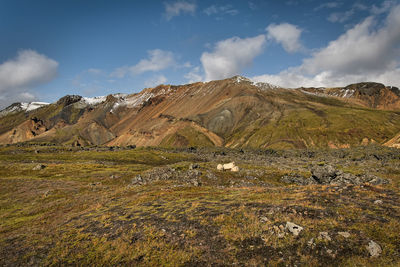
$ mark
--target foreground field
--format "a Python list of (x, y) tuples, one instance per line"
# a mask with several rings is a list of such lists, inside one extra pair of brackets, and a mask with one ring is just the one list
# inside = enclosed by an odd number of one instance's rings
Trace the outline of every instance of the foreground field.
[[(31, 265), (127, 265), (146, 266), (165, 265), (169, 266), (240, 265), (254, 266), (265, 265), (399, 266), (400, 262), (400, 150), (378, 147), (319, 151), (303, 150), (294, 151), (193, 149), (171, 150), (151, 148), (130, 149), (97, 147), (83, 148), (32, 145), (28, 146), (5, 146), (0, 149), (0, 266)], [(312, 184), (304, 186), (284, 183), (282, 177), (294, 177), (298, 180), (309, 181), (313, 168), (330, 166), (353, 177), (374, 176), (390, 183), (332, 184)], [(216, 164), (234, 161), (240, 168), (239, 172), (217, 171)], [(294, 235), (287, 226), (288, 221), (303, 228), (299, 235)]]

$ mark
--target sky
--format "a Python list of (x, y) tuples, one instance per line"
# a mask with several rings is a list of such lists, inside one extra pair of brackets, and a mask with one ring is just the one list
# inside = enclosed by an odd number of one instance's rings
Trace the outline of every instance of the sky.
[(97, 0), (0, 0), (0, 109), (19, 101), (25, 102), (36, 101), (53, 102), (66, 94), (76, 94), (88, 97), (120, 93), (136, 93), (147, 87), (153, 87), (160, 84), (182, 84), (220, 79), (241, 75), (253, 80), (292, 88), (304, 86), (328, 87), (341, 86), (364, 81), (373, 81), (400, 87), (400, 0), (343, 0), (339, 1), (301, 0), (268, 1), (264, 0), (169, 0), (161, 1), (117, 0), (113, 1)]

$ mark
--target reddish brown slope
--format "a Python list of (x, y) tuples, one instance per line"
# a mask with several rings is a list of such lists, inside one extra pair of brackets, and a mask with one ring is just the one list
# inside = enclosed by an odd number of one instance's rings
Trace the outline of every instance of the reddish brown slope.
[(79, 96), (69, 96), (47, 107), (25, 115), (31, 118), (34, 116), (43, 122), (45, 128), (30, 136), (31, 129), (26, 121), (14, 127), (11, 131), (0, 133), (0, 143), (27, 141), (53, 142), (65, 144), (99, 145), (176, 146), (218, 146), (266, 148), (342, 147), (363, 145), (367, 139), (382, 144), (394, 137), (400, 130), (400, 113), (383, 110), (396, 108), (399, 102), (397, 89), (377, 84), (368, 83), (352, 85), (344, 88), (300, 88), (295, 91), (271, 86), (267, 84), (256, 84), (245, 78), (234, 77), (229, 79), (178, 86), (164, 85), (153, 88), (148, 88), (139, 93), (130, 95), (111, 95), (96, 104), (88, 104)]

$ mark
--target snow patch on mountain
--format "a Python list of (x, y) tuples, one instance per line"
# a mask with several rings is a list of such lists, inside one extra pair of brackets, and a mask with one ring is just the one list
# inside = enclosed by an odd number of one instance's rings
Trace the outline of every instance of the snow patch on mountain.
[(352, 97), (354, 95), (355, 91), (354, 89), (343, 89), (341, 90), (343, 94), (342, 97), (347, 98)]
[(44, 106), (49, 105), (49, 103), (43, 102), (31, 102), (29, 103), (21, 103), (21, 107), (23, 111), (24, 110), (28, 112), (39, 108)]
[(28, 103), (22, 102), (18, 103), (15, 103), (4, 109), (0, 111), (0, 117), (6, 116), (6, 115), (19, 112), (22, 111), (29, 112), (37, 109), (44, 106), (49, 105), (49, 103), (43, 102), (30, 102)]
[(141, 105), (145, 102), (149, 100), (151, 98), (155, 96), (153, 93), (149, 92), (143, 92), (145, 93), (141, 93), (129, 96), (123, 96), (119, 97), (119, 99), (114, 105), (110, 112), (112, 112), (116, 110), (117, 108), (122, 107), (133, 108), (137, 107)]
[(235, 83), (247, 82), (251, 82), (251, 80), (245, 77), (241, 76), (237, 75), (239, 76), (232, 77), (235, 79)]
[(253, 80), (252, 85), (256, 86), (261, 89), (277, 89), (282, 87), (275, 85), (269, 83), (259, 82), (254, 82)]
[(140, 93), (132, 95), (127, 95), (119, 94), (119, 96), (113, 95), (119, 99), (114, 105), (110, 112), (114, 112), (117, 108), (122, 107), (133, 108), (137, 108), (141, 106), (147, 101), (152, 98), (161, 95), (166, 95), (170, 93), (171, 92), (171, 88), (170, 86), (167, 88), (163, 88), (157, 91), (151, 90), (144, 91)]
[(241, 76), (234, 76), (233, 79), (236, 84), (243, 83), (243, 82), (248, 83), (261, 89), (274, 89), (281, 88), (280, 86), (274, 85), (269, 83), (261, 82), (254, 81), (248, 78)]
[(105, 101), (106, 101), (107, 96), (106, 98), (106, 96), (98, 96), (94, 97), (83, 97), (82, 100), (86, 103), (90, 105), (96, 105), (101, 103)]

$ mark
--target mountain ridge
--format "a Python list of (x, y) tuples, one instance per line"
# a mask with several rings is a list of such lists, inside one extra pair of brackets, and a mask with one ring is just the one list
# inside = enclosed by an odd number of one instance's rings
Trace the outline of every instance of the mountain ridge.
[(217, 146), (267, 148), (345, 147), (363, 145), (373, 143), (397, 146), (399, 142), (391, 140), (400, 132), (400, 93), (398, 88), (376, 83), (364, 83), (352, 84), (345, 87), (325, 88), (307, 88), (303, 87), (288, 89), (266, 83), (258, 83), (241, 76), (235, 76), (228, 79), (182, 85), (160, 85), (153, 88), (146, 88), (139, 93), (129, 94), (119, 94), (90, 98), (74, 95), (68, 95), (61, 98), (56, 102), (27, 111), (20, 110), (0, 117), (0, 145), (21, 142), (52, 142), (69, 145), (95, 145), (124, 146), (128, 145), (177, 147), (188, 146)]

